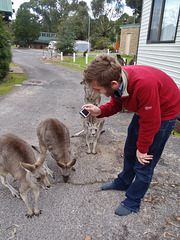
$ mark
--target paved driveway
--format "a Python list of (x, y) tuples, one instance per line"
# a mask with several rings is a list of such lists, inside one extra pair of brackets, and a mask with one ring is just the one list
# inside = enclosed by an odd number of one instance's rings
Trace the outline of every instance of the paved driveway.
[[(122, 168), (123, 164), (123, 149), (127, 128), (133, 113), (120, 113), (106, 119), (104, 127), (105, 132), (101, 135), (97, 148), (98, 152), (95, 156), (86, 154), (85, 135), (71, 139), (72, 156), (78, 158), (75, 167), (76, 171), (72, 173), (68, 183), (64, 183), (59, 169), (48, 153), (48, 165), (55, 173), (55, 179), (50, 179), (52, 186), (48, 191), (41, 189), (39, 200), (39, 207), (43, 210), (40, 216), (29, 219), (25, 218), (26, 208), (23, 201), (12, 196), (9, 190), (0, 183), (0, 239), (7, 239), (14, 235), (11, 239), (26, 240), (84, 240), (88, 234), (92, 240), (113, 240), (178, 239), (180, 221), (178, 222), (180, 200), (179, 196), (180, 150), (180, 138), (173, 135), (167, 145), (161, 160), (156, 169), (153, 181), (153, 185), (148, 191), (138, 214), (132, 214), (126, 217), (119, 217), (114, 214), (115, 209), (124, 198), (124, 192), (112, 191), (101, 191), (100, 188), (102, 184), (115, 178)], [(83, 86), (79, 84), (82, 79), (82, 71), (73, 70), (63, 66), (48, 63), (39, 60), (44, 53), (39, 50), (18, 50), (13, 50), (13, 61), (21, 66), (29, 76), (22, 86), (17, 87), (11, 93), (0, 98), (0, 116), (1, 134), (12, 132), (26, 140), (31, 144), (38, 144), (36, 133), (37, 125), (43, 120), (50, 117), (58, 118), (69, 126), (70, 133), (73, 134), (82, 129), (81, 124), (81, 119), (78, 113), (83, 103)], [(9, 176), (9, 181), (15, 188), (19, 185)], [(30, 193), (29, 199), (33, 205), (34, 198)], [(109, 100), (103, 97), (102, 104)]]

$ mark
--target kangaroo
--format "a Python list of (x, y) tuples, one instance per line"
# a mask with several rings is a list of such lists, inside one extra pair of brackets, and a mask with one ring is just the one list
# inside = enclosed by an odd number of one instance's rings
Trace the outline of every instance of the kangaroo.
[[(47, 150), (51, 153), (51, 155), (56, 161), (57, 165), (61, 168), (64, 181), (67, 182), (69, 178), (71, 171), (72, 166), (76, 163), (76, 159), (70, 160), (71, 151), (70, 150), (70, 137), (68, 127), (57, 119), (53, 118), (50, 118), (43, 121), (38, 125), (37, 130), (37, 134), (39, 141), (39, 145), (41, 153), (46, 154)], [(45, 161), (44, 166), (46, 169), (48, 174), (52, 177), (53, 177), (53, 172), (50, 170)], [(37, 150), (37, 149), (34, 145), (33, 147)]]
[[(96, 148), (97, 142), (101, 133), (102, 133), (102, 130), (105, 120), (104, 118), (99, 118), (93, 117), (90, 115), (91, 116), (84, 119), (83, 120), (83, 127), (86, 137), (86, 141), (88, 148), (87, 152), (88, 154), (93, 153), (91, 154), (96, 154)], [(92, 145), (92, 150), (91, 147), (91, 143)]]
[[(13, 134), (9, 133), (1, 136), (0, 139), (0, 173), (2, 184), (6, 186), (11, 191), (12, 195), (18, 198), (22, 198), (26, 205), (28, 209), (27, 217), (31, 217), (34, 215), (38, 216), (42, 212), (38, 208), (38, 201), (40, 185), (41, 187), (48, 188), (51, 186), (46, 176), (46, 172), (44, 168), (43, 169), (43, 164), (45, 159), (45, 155), (43, 154), (40, 155), (38, 160), (36, 160), (34, 153), (31, 147), (28, 143), (17, 136)], [(9, 172), (14, 178), (14, 180), (19, 182), (19, 192), (12, 187), (7, 181), (6, 176)], [(35, 205), (34, 210), (29, 206), (28, 201), (27, 194), (30, 189), (34, 190), (35, 201)]]
[(93, 90), (93, 89), (88, 86), (89, 85), (85, 83), (84, 88), (84, 94), (85, 92), (84, 96), (84, 100), (85, 104), (86, 104), (90, 103), (95, 105), (98, 106), (100, 104), (101, 98), (100, 94), (96, 92), (96, 94)]

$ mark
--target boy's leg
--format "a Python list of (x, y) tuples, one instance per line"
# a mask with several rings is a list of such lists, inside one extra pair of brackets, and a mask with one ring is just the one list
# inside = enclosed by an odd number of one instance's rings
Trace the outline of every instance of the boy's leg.
[(134, 166), (136, 161), (136, 154), (137, 148), (136, 143), (138, 139), (139, 127), (139, 116), (136, 114), (134, 114), (133, 118), (129, 126), (128, 130), (128, 134), (125, 145), (124, 150), (124, 165), (123, 170), (114, 181), (117, 189), (119, 188), (123, 188), (123, 190), (127, 190), (129, 186), (132, 182), (135, 176)]
[(129, 186), (132, 182), (135, 176), (134, 167), (134, 166), (136, 159), (136, 152), (137, 148), (136, 143), (138, 138), (139, 126), (139, 116), (136, 114), (135, 114), (128, 128), (128, 134), (125, 145), (124, 150), (124, 165), (123, 170), (113, 182), (107, 183), (102, 186), (102, 189), (105, 190), (114, 189), (124, 191), (126, 191)]
[(139, 163), (137, 159), (135, 164), (134, 169), (136, 176), (134, 181), (129, 187), (126, 192), (126, 197), (127, 197), (122, 203), (124, 207), (133, 212), (138, 212), (139, 210), (141, 200), (144, 196), (149, 187), (153, 175), (154, 169), (161, 155), (167, 141), (175, 125), (176, 119), (175, 117), (175, 119), (168, 121), (163, 121), (159, 130), (157, 134), (155, 135), (153, 143), (150, 148), (148, 154), (153, 155), (153, 160), (150, 161), (150, 163), (143, 165)]

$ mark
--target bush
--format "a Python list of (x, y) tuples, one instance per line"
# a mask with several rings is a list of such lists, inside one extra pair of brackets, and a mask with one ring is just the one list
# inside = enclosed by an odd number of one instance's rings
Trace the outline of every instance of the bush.
[(94, 48), (99, 49), (101, 49), (108, 48), (108, 47), (111, 43), (110, 39), (108, 38), (100, 38), (96, 43)]
[(8, 31), (6, 30), (7, 24), (7, 23), (3, 21), (1, 15), (0, 16), (0, 81), (2, 81), (8, 73), (9, 71), (9, 66), (12, 58), (11, 47), (9, 41), (10, 37)]
[(109, 46), (108, 47), (109, 51), (114, 51), (116, 49), (111, 45)]

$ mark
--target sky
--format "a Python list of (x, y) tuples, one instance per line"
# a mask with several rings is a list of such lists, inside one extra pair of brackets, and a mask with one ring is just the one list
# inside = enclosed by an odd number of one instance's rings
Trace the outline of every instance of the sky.
[[(13, 15), (12, 19), (15, 19), (15, 14), (16, 16), (17, 11), (21, 4), (25, 2), (29, 2), (31, 0), (12, 0), (13, 3), (14, 1), (13, 8), (14, 10), (15, 8), (15, 13)], [(125, 12), (130, 15), (132, 15), (132, 10), (128, 7), (125, 6)], [(91, 0), (83, 0), (88, 3), (87, 4), (89, 7), (90, 5)], [(125, 2), (125, 0), (122, 1)]]

